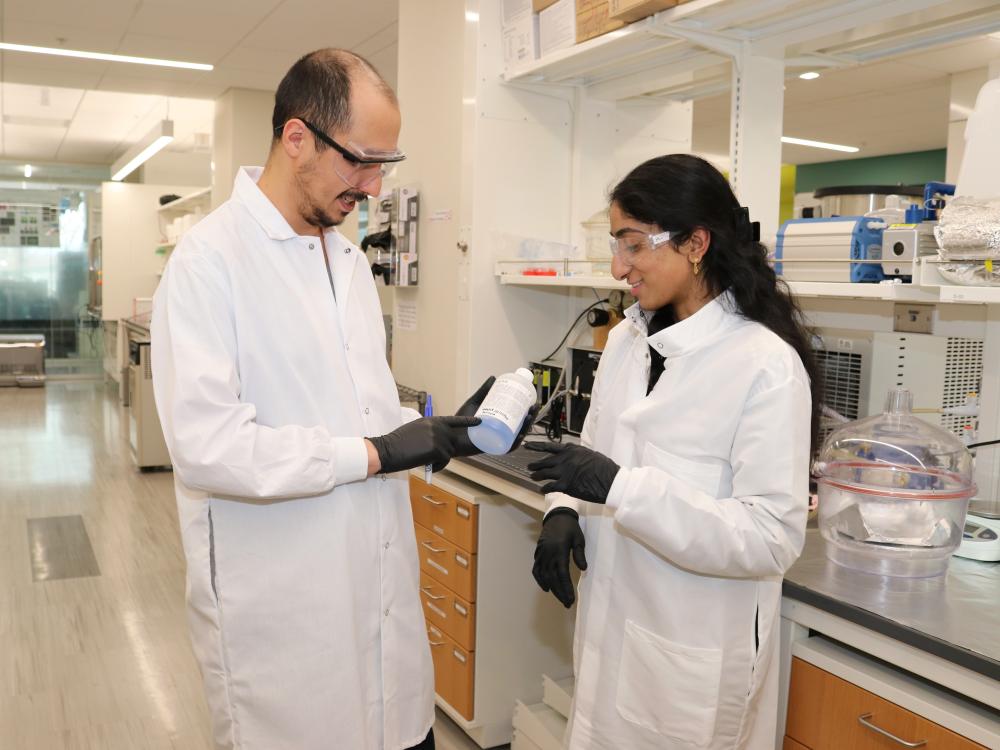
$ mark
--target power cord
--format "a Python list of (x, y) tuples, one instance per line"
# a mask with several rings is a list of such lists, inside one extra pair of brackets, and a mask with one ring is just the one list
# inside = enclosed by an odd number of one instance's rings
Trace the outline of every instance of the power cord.
[(578, 323), (582, 320), (590, 310), (599, 306), (610, 302), (609, 298), (605, 298), (593, 303), (583, 310), (573, 322), (560, 342), (551, 353), (540, 361), (544, 362), (554, 357), (566, 342)]

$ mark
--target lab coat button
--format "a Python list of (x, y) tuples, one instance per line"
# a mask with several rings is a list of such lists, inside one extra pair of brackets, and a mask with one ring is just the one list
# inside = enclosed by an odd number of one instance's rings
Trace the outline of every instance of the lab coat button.
[(389, 542), (385, 542), (384, 545), (384, 549), (388, 549), (390, 545), (390, 543)]
[(387, 618), (388, 616), (390, 611), (387, 607), (384, 611), (384, 614)]
[(347, 248), (345, 248), (345, 254), (349, 254), (351, 252), (351, 248), (349, 247)]
[(662, 350), (663, 346), (663, 344), (662, 343), (658, 343), (657, 346), (657, 348)]
[(381, 475), (381, 479), (383, 482), (387, 481), (388, 477), (384, 474)]
[(350, 348), (349, 344), (345, 344), (345, 350), (349, 351), (350, 349)]
[(370, 410), (369, 408), (365, 408), (364, 412), (367, 416), (370, 412)]
[(314, 249), (314, 243), (310, 243), (308, 246), (310, 250)]

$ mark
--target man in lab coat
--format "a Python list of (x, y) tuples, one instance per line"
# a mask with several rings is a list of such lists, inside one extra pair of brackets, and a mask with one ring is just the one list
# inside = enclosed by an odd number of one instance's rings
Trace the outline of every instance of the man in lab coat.
[(372, 275), (360, 252), (335, 229), (362, 198), (379, 193), (384, 166), (403, 157), (396, 147), (401, 120), (394, 93), (365, 60), (342, 50), (320, 50), (302, 58), (289, 70), (276, 92), (271, 150), (265, 168), (241, 168), (230, 199), (186, 234), (175, 251), (154, 298), (152, 327), (154, 387), (158, 409), (173, 463), (180, 525), (187, 562), (187, 595), (192, 643), (202, 669), (217, 747), (245, 750), (396, 750), (433, 747), (433, 671), (418, 592), (418, 565), (405, 469), (432, 463), (439, 469), (453, 456), (472, 453), (465, 432), (477, 420), (449, 417), (426, 419), (400, 407), (395, 383), (385, 358), (385, 333)]

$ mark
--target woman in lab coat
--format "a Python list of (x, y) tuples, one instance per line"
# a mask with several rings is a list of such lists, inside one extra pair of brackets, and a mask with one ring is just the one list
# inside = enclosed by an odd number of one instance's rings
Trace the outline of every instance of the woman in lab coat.
[(575, 600), (567, 562), (570, 554), (585, 573), (581, 578), (574, 651), (576, 686), (566, 746), (575, 750), (765, 749), (774, 747), (777, 712), (778, 623), (782, 576), (802, 551), (806, 523), (810, 446), (816, 432), (818, 398), (816, 370), (799, 311), (767, 261), (767, 252), (723, 176), (706, 161), (687, 154), (654, 158), (634, 169), (612, 192), (610, 207), (614, 276), (627, 281), (637, 302), (612, 331), (600, 362), (580, 446), (537, 443), (528, 446), (549, 453), (531, 466), (552, 500), (536, 550), (534, 575), (568, 607)]

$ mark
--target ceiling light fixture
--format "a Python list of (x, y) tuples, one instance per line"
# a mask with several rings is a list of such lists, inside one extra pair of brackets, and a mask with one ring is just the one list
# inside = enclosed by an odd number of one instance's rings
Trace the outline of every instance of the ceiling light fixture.
[(465, 11), (465, 17), (466, 21), (472, 23), (477, 23), (480, 17), (478, 12), (472, 11)]
[(95, 52), (17, 44), (0, 42), (0, 50), (89, 59), (146, 65), (207, 71), (213, 70), (215, 66), (207, 64), (161, 59)]
[(29, 164), (25, 164), (23, 173), (25, 178), (31, 178), (33, 173), (33, 167)]
[(820, 77), (819, 73), (815, 71), (808, 71), (800, 74), (799, 78), (803, 80), (812, 80), (816, 79)]
[(782, 136), (780, 141), (783, 143), (826, 149), (843, 152), (852, 153), (857, 153), (860, 149), (856, 147), (836, 144), (798, 138)]
[(143, 139), (138, 142), (117, 160), (113, 164), (111, 169), (112, 173), (111, 180), (117, 182), (121, 180), (161, 150), (173, 140), (173, 120), (162, 120)]

